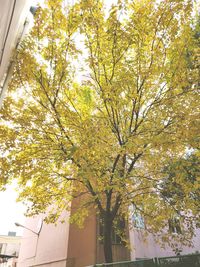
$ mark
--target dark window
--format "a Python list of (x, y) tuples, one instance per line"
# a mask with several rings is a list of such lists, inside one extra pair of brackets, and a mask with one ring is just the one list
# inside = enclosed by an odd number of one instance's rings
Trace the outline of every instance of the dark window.
[(169, 228), (170, 233), (175, 233), (180, 234), (182, 233), (181, 228), (180, 222), (179, 218), (173, 218), (168, 220)]
[[(124, 235), (125, 231), (125, 220), (123, 219), (119, 219), (115, 227), (112, 228), (112, 232), (111, 234), (112, 240), (112, 244), (123, 244), (123, 242), (121, 236)], [(103, 238), (103, 223), (101, 219), (99, 222), (99, 232), (100, 240), (104, 239)]]
[(122, 219), (118, 220), (118, 221), (115, 229), (114, 227), (112, 230), (112, 243), (115, 244), (123, 244), (123, 240), (122, 240), (121, 236), (124, 235), (125, 231), (125, 220), (123, 219)]

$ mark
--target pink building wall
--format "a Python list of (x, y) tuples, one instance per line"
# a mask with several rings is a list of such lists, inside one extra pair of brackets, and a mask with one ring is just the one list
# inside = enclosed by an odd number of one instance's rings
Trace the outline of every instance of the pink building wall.
[[(56, 227), (54, 224), (48, 224), (48, 225), (44, 223), (40, 232), (39, 236), (27, 230), (24, 230), (19, 256), (18, 265), (19, 267), (36, 266), (42, 266), (44, 267), (49, 266), (62, 267), (66, 267), (67, 255), (68, 245), (69, 229), (69, 225), (67, 222), (62, 224), (58, 223)], [(32, 230), (37, 232), (38, 224), (42, 216), (38, 216), (34, 218), (28, 218), (25, 225)], [(69, 217), (69, 213), (62, 216), (66, 217), (65, 218)]]
[[(46, 267), (82, 267), (96, 263), (96, 218), (94, 215), (87, 218), (85, 222), (84, 228), (81, 229), (74, 225), (69, 224), (68, 220), (70, 213), (64, 213), (62, 216), (66, 223), (48, 224), (44, 223), (39, 234), (40, 235), (35, 234), (28, 230), (24, 230), (19, 256), (18, 267), (39, 267), (37, 266)], [(40, 222), (41, 216), (38, 216), (34, 218), (28, 218), (25, 224), (25, 226), (34, 231), (37, 232), (38, 224)]]
[[(18, 262), (18, 267), (76, 267), (82, 267), (94, 264), (98, 261), (98, 249), (96, 236), (97, 234), (96, 216), (92, 215), (87, 218), (83, 229), (79, 229), (74, 225), (70, 225), (67, 221), (70, 215), (68, 212), (62, 215), (65, 219), (66, 222), (62, 224), (58, 223), (56, 227), (54, 224), (43, 224), (41, 231), (39, 236), (27, 230), (24, 230), (24, 234), (22, 239)], [(130, 252), (132, 261), (139, 258), (151, 258), (175, 255), (175, 252), (170, 248), (162, 249), (155, 241), (152, 235), (148, 235), (146, 243), (144, 240), (144, 230), (132, 229), (129, 233), (131, 248)], [(186, 254), (195, 253), (197, 250), (200, 251), (200, 228), (196, 232), (196, 236), (193, 240), (194, 246), (190, 248), (186, 247), (182, 247), (182, 254)], [(38, 224), (40, 220), (41, 216), (38, 216), (34, 218), (28, 218), (25, 225), (32, 230), (37, 232)], [(126, 260), (130, 260), (128, 256)]]
[[(163, 248), (157, 243), (156, 242), (152, 234), (149, 234), (146, 239), (146, 241), (145, 242), (144, 231), (146, 230), (140, 229), (133, 229), (131, 230), (130, 231), (131, 251), (131, 259), (134, 260), (140, 258), (150, 258), (159, 257), (176, 256), (175, 252), (171, 247), (167, 247)], [(200, 251), (200, 229), (196, 229), (196, 235), (193, 239), (193, 246), (191, 247), (185, 247), (180, 245), (179, 249), (181, 249), (182, 250), (181, 255), (195, 253), (196, 251)]]

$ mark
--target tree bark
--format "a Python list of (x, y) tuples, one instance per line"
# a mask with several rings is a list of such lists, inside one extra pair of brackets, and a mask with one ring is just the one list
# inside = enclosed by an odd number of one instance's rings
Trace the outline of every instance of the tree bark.
[(111, 214), (106, 214), (104, 217), (104, 223), (103, 227), (104, 231), (104, 249), (105, 262), (108, 263), (109, 263), (113, 262), (112, 247), (112, 223)]

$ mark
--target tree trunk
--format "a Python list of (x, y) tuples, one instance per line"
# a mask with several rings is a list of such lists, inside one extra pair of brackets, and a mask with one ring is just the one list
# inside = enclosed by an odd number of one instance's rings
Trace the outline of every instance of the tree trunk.
[(106, 263), (110, 263), (113, 262), (112, 247), (112, 220), (109, 215), (108, 213), (104, 218), (104, 251), (105, 261)]

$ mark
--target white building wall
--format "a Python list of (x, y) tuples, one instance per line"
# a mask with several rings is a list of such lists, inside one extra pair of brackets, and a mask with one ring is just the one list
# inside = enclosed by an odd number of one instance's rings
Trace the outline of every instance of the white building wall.
[(10, 80), (13, 69), (12, 63), (14, 54), (16, 50), (16, 47), (22, 35), (27, 28), (28, 24), (27, 16), (31, 17), (30, 16), (29, 8), (30, 9), (31, 0), (0, 0), (0, 107), (1, 107), (3, 99), (5, 95), (9, 80)]
[(18, 255), (19, 253), (21, 238), (22, 237), (14, 236), (0, 236), (0, 243), (2, 248), (1, 249), (0, 254), (11, 255)]
[(1, 235), (0, 238), (0, 245), (1, 249), (0, 250), (0, 254), (5, 255), (12, 256), (14, 257), (7, 260), (3, 259), (5, 258), (0, 258), (0, 267), (16, 267), (17, 257), (19, 253), (21, 238), (22, 237), (16, 236), (5, 236)]

